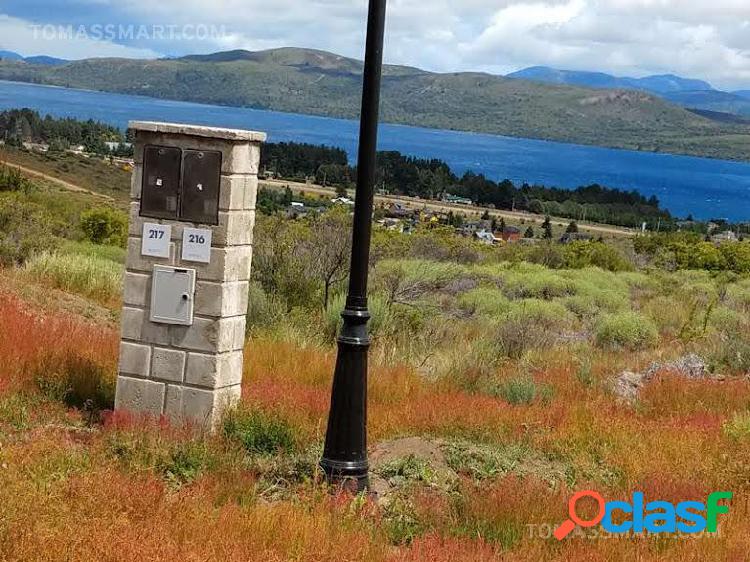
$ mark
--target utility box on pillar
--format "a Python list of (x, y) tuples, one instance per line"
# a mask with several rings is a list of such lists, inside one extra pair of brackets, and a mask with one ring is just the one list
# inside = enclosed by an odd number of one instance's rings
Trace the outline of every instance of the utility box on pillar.
[(206, 429), (214, 429), (224, 410), (240, 400), (245, 330), (261, 142), (267, 137), (259, 132), (165, 123), (131, 122), (129, 128), (135, 132), (135, 166), (132, 180), (129, 234), (122, 317), (122, 335), (115, 409), (166, 418), (175, 423), (190, 423)]

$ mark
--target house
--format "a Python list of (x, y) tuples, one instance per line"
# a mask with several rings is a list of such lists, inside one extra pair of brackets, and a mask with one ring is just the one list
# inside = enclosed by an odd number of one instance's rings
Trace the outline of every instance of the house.
[(470, 199), (446, 193), (442, 198), (442, 201), (446, 203), (456, 204), (463, 205), (469, 205), (469, 206), (473, 205), (473, 201)]
[(308, 209), (302, 204), (293, 202), (292, 204), (287, 207), (285, 212), (286, 218), (290, 219), (294, 219), (303, 218), (308, 215)]
[(489, 230), (484, 229), (474, 233), (474, 237), (481, 242), (486, 244), (491, 245), (496, 243), (496, 239), (494, 234)]
[(505, 242), (510, 243), (515, 243), (521, 240), (522, 236), (521, 230), (515, 227), (508, 226), (499, 234), (500, 238)]
[(567, 244), (572, 243), (578, 241), (591, 241), (595, 238), (590, 234), (577, 232), (578, 233), (566, 233), (560, 238), (559, 242), (563, 244)]
[(404, 222), (398, 219), (394, 218), (385, 218), (377, 222), (381, 225), (387, 230), (402, 233), (404, 232), (405, 228)]
[(491, 229), (491, 221), (487, 220), (476, 221), (468, 222), (464, 223), (459, 230), (461, 234), (468, 237), (473, 236), (477, 232), (483, 230), (487, 230)]
[(104, 143), (107, 147), (109, 151), (113, 151), (117, 150), (120, 146), (122, 146), (126, 148), (131, 148), (132, 144), (131, 143), (123, 142), (122, 143), (118, 142), (112, 142), (108, 141)]
[(399, 202), (395, 202), (388, 206), (385, 213), (387, 217), (392, 218), (405, 218), (413, 216), (413, 211), (409, 209)]
[(720, 244), (726, 242), (737, 242), (738, 240), (736, 233), (730, 230), (727, 230), (711, 236), (711, 241), (716, 244)]

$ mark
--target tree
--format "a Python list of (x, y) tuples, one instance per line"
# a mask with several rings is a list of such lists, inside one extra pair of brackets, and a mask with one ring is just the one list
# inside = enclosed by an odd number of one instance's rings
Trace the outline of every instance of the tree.
[(347, 266), (351, 251), (351, 223), (348, 209), (341, 206), (330, 209), (324, 214), (314, 218), (311, 224), (311, 233), (307, 250), (312, 258), (308, 261), (312, 267), (312, 274), (323, 284), (323, 303), (324, 309), (328, 308), (332, 288), (346, 279), (348, 272)]
[(577, 224), (576, 221), (571, 221), (566, 229), (566, 233), (571, 234), (580, 232)]
[(550, 240), (553, 238), (553, 234), (551, 221), (549, 216), (546, 216), (542, 226), (544, 232), (543, 237), (546, 240)]
[(490, 218), (491, 218), (488, 210), (485, 210), (481, 217), (481, 220), (490, 220)]
[(535, 233), (533, 228), (534, 227), (530, 226), (526, 229), (524, 236), (524, 238), (531, 239), (535, 238)]

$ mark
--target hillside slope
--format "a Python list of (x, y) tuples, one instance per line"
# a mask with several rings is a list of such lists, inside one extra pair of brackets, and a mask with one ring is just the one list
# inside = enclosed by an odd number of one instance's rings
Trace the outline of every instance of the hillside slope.
[[(384, 73), (382, 118), (387, 122), (652, 151), (658, 151), (750, 160), (750, 128), (741, 124), (719, 123), (679, 108), (649, 93), (618, 90), (600, 90), (544, 84), (477, 73), (438, 74), (401, 66), (387, 66)], [(250, 107), (349, 118), (359, 116), (362, 62), (319, 51), (287, 48), (261, 52), (236, 51), (166, 60), (90, 59), (52, 66), (5, 61), (0, 63), (0, 79), (31, 82), (215, 104)]]

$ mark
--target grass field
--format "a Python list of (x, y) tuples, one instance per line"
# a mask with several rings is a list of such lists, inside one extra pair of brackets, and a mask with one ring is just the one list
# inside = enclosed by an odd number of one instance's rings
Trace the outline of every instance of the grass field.
[[(486, 249), (433, 229), (408, 237), (376, 232), (371, 287), (374, 337), (369, 384), (369, 438), (378, 497), (331, 494), (317, 469), (328, 411), (342, 285), (335, 286), (331, 306), (325, 311), (311, 265), (321, 254), (311, 227), (277, 218), (258, 221), (241, 402), (213, 436), (112, 410), (119, 347), (118, 300), (123, 249), (82, 242), (78, 229), (52, 230), (59, 243), (0, 270), (0, 561), (176, 560), (557, 561), (745, 560), (750, 547), (750, 278), (733, 272), (670, 271), (629, 261), (626, 255), (596, 245), (602, 256), (578, 256), (576, 248), (540, 247), (538, 256)], [(705, 502), (711, 491), (733, 492), (728, 514), (719, 517), (719, 534), (696, 537), (669, 535), (610, 537), (578, 532), (562, 543), (549, 536), (567, 516), (567, 500), (575, 491), (595, 489), (608, 500), (625, 500), (639, 490), (650, 500)], [(40, 191), (24, 204), (75, 219), (93, 195)], [(612, 382), (623, 370), (642, 372), (659, 363), (633, 402), (619, 398)], [(668, 364), (693, 353), (701, 358), (707, 372), (690, 378)], [(0, 201), (20, 204), (14, 194)]]

